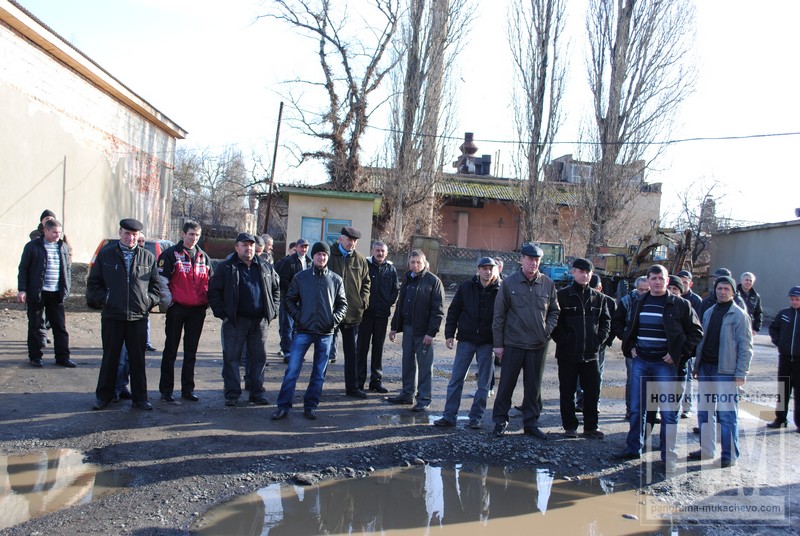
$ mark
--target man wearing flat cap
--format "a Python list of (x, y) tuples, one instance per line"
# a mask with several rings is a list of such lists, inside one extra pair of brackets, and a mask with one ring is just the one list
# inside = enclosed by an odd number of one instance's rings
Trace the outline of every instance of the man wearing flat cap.
[(103, 348), (103, 356), (97, 384), (95, 410), (105, 409), (114, 398), (120, 354), (124, 343), (127, 349), (130, 371), (131, 393), (133, 407), (144, 410), (152, 410), (152, 406), (148, 399), (145, 366), (145, 356), (149, 310), (160, 302), (160, 290), (155, 255), (138, 245), (138, 239), (144, 224), (130, 217), (120, 221), (119, 241), (108, 245), (100, 250), (88, 276), (86, 293), (87, 303), (90, 307), (101, 309), (101, 333)]
[(337, 335), (341, 334), (344, 358), (345, 386), (347, 396), (362, 399), (368, 396), (359, 384), (357, 348), (358, 327), (369, 304), (371, 282), (367, 260), (362, 254), (356, 251), (357, 242), (361, 237), (361, 232), (352, 227), (346, 226), (341, 229), (338, 244), (332, 248), (328, 264), (329, 269), (340, 276), (343, 281), (347, 300), (347, 313), (344, 321), (340, 324), (331, 346), (330, 362), (335, 361)]
[(269, 322), (277, 316), (277, 309), (280, 299), (280, 289), (278, 277), (271, 264), (255, 255), (255, 236), (242, 232), (236, 238), (234, 254), (220, 264), (209, 281), (208, 294), (209, 304), (215, 317), (222, 319), (223, 357), (223, 374), (225, 406), (236, 406), (241, 395), (240, 365), (243, 349), (247, 346), (248, 356), (249, 402), (258, 405), (269, 404), (263, 385), (263, 378), (266, 356), (264, 344)]
[(588, 259), (576, 258), (572, 265), (573, 283), (557, 292), (557, 298), (560, 311), (556, 326), (552, 333), (552, 338), (556, 344), (556, 357), (558, 364), (561, 420), (567, 437), (577, 437), (578, 422), (574, 400), (574, 395), (578, 381), (583, 390), (584, 437), (601, 439), (605, 436), (598, 428), (598, 407), (601, 379), (599, 361), (599, 354), (609, 336), (611, 328), (611, 317), (603, 293), (589, 286), (593, 273), (593, 265)]
[(443, 417), (433, 422), (436, 426), (450, 427), (455, 426), (464, 384), (474, 356), (478, 367), (477, 389), (473, 397), (473, 402), (470, 410), (468, 428), (479, 429), (487, 404), (489, 390), (494, 374), (492, 322), (494, 314), (494, 304), (500, 285), (495, 260), (490, 257), (484, 257), (478, 260), (478, 274), (460, 285), (448, 309), (445, 325), (445, 343), (448, 349), (454, 349), (454, 339), (458, 338), (447, 394)]
[(277, 354), (284, 358), (284, 362), (288, 364), (291, 349), (293, 333), (293, 322), (286, 308), (285, 298), (292, 281), (296, 274), (310, 267), (312, 260), (307, 254), (310, 246), (308, 240), (300, 237), (295, 244), (295, 251), (282, 259), (274, 267), (280, 278), (280, 288), (282, 298), (279, 313), (280, 349)]
[(521, 248), (521, 270), (505, 278), (495, 301), (493, 328), (494, 353), (501, 362), (501, 375), (493, 411), (494, 435), (499, 438), (504, 435), (508, 424), (513, 392), (521, 370), (523, 374), (524, 397), (522, 405), (524, 433), (540, 439), (547, 438), (537, 425), (542, 408), (541, 393), (541, 384), (550, 336), (558, 321), (559, 309), (554, 282), (538, 270), (543, 251), (534, 244), (524, 243)]

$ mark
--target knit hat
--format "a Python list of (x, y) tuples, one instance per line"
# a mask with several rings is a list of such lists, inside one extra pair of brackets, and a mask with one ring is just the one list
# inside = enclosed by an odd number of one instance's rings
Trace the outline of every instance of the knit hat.
[(330, 247), (327, 243), (323, 242), (316, 242), (311, 249), (311, 257), (313, 258), (316, 253), (323, 252), (330, 256)]
[(715, 292), (717, 287), (720, 283), (725, 283), (729, 285), (734, 290), (732, 291), (736, 291), (736, 284), (734, 280), (730, 277), (728, 276), (719, 276), (716, 280), (714, 286)]
[(673, 286), (679, 289), (679, 290), (682, 295), (685, 291), (682, 280), (676, 275), (669, 275), (668, 286)]
[(44, 210), (40, 216), (39, 220), (40, 222), (47, 217), (51, 217), (55, 218), (56, 216), (54, 212), (48, 209), (49, 210)]

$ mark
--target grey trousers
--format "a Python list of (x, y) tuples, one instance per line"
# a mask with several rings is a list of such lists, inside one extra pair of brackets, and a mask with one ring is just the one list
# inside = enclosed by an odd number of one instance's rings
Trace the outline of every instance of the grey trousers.
[(404, 324), (403, 329), (402, 354), (402, 390), (401, 397), (411, 400), (416, 396), (416, 403), (427, 406), (431, 403), (432, 381), (432, 373), (434, 354), (432, 345), (428, 346), (423, 345), (424, 333), (414, 334), (412, 324)]

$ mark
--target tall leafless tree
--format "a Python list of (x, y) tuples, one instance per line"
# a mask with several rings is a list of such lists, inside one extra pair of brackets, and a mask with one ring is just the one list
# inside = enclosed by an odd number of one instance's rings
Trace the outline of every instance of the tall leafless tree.
[(633, 197), (639, 194), (646, 167), (659, 153), (658, 137), (668, 131), (679, 107), (694, 87), (695, 72), (688, 60), (694, 36), (693, 4), (685, 0), (590, 0), (586, 26), (589, 39), (588, 78), (593, 98), (594, 119), (590, 139), (595, 144), (594, 159), (597, 163), (592, 170), (592, 180), (587, 182), (587, 210), (591, 217), (591, 230), (587, 253), (592, 253), (609, 239), (609, 226)]
[(274, 0), (274, 11), (269, 16), (284, 22), (318, 42), (318, 58), (322, 73), (322, 81), (297, 80), (296, 83), (323, 90), (326, 100), (325, 110), (308, 112), (295, 94), (288, 96), (296, 115), (293, 121), (307, 134), (324, 141), (328, 147), (321, 150), (303, 152), (303, 157), (324, 160), (330, 178), (337, 189), (350, 191), (362, 185), (360, 155), (362, 136), (367, 126), (371, 111), (369, 99), (396, 63), (388, 59), (387, 51), (394, 37), (399, 22), (400, 0), (377, 0), (357, 2), (361, 24), (354, 24), (348, 12), (348, 3), (329, 0)]
[(691, 237), (691, 241), (685, 241), (693, 266), (701, 259), (701, 255), (708, 250), (713, 233), (719, 230), (724, 224), (717, 216), (716, 205), (725, 195), (717, 193), (723, 186), (717, 179), (712, 180), (700, 180), (678, 193), (680, 210), (673, 224), (676, 230), (684, 234), (688, 231)]
[(551, 156), (551, 148), (561, 122), (561, 103), (564, 91), (566, 62), (562, 54), (566, 4), (566, 0), (513, 0), (508, 17), (508, 40), (515, 68), (515, 88), (514, 109), (518, 143), (515, 165), (518, 177), (523, 178), (519, 206), (522, 219), (520, 223), (524, 240), (533, 240), (539, 237), (553, 205), (547, 194), (543, 171)]
[(455, 100), (452, 85), (455, 54), (468, 28), (471, 12), (465, 0), (409, 0), (397, 47), (398, 69), (392, 75), (393, 94), (390, 122), (393, 128), (387, 140), (389, 146), (388, 171), (383, 182), (384, 204), (378, 224), (390, 233), (392, 243), (401, 244), (414, 232), (432, 235), (438, 232), (439, 220), (434, 185), (443, 166), (442, 134), (450, 131)]

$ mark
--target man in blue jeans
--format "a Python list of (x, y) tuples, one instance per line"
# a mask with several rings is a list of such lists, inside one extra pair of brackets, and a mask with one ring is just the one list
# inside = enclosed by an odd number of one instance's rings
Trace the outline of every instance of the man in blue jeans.
[(629, 321), (625, 327), (622, 342), (622, 352), (627, 357), (633, 357), (630, 426), (625, 449), (613, 456), (618, 459), (637, 459), (641, 457), (645, 432), (645, 414), (648, 408), (660, 407), (662, 422), (660, 430), (661, 449), (661, 460), (668, 475), (675, 473), (677, 461), (676, 441), (677, 437), (677, 402), (680, 395), (679, 378), (688, 358), (692, 355), (702, 336), (702, 328), (697, 317), (688, 301), (667, 292), (667, 285), (669, 276), (666, 268), (660, 265), (654, 265), (646, 272), (650, 291), (633, 302)]
[(452, 349), (456, 335), (458, 340), (449, 384), (443, 417), (433, 422), (435, 426), (450, 427), (455, 426), (464, 383), (474, 356), (478, 366), (478, 385), (469, 414), (469, 428), (479, 429), (487, 402), (489, 389), (494, 373), (494, 362), (492, 352), (493, 337), (492, 330), (494, 303), (499, 287), (499, 281), (495, 260), (485, 256), (478, 261), (478, 274), (460, 285), (448, 309), (445, 325), (445, 342), (448, 349)]
[(272, 416), (272, 420), (280, 420), (288, 416), (289, 410), (293, 405), (295, 388), (302, 366), (303, 359), (309, 347), (314, 344), (314, 354), (311, 377), (304, 398), (304, 416), (308, 419), (317, 419), (316, 410), (319, 404), (334, 331), (344, 319), (348, 307), (342, 278), (327, 268), (331, 248), (325, 242), (316, 242), (311, 250), (312, 268), (298, 273), (293, 279), (288, 291), (285, 302), (289, 314), (294, 322), (295, 333), (287, 366), (277, 402), (277, 409)]

